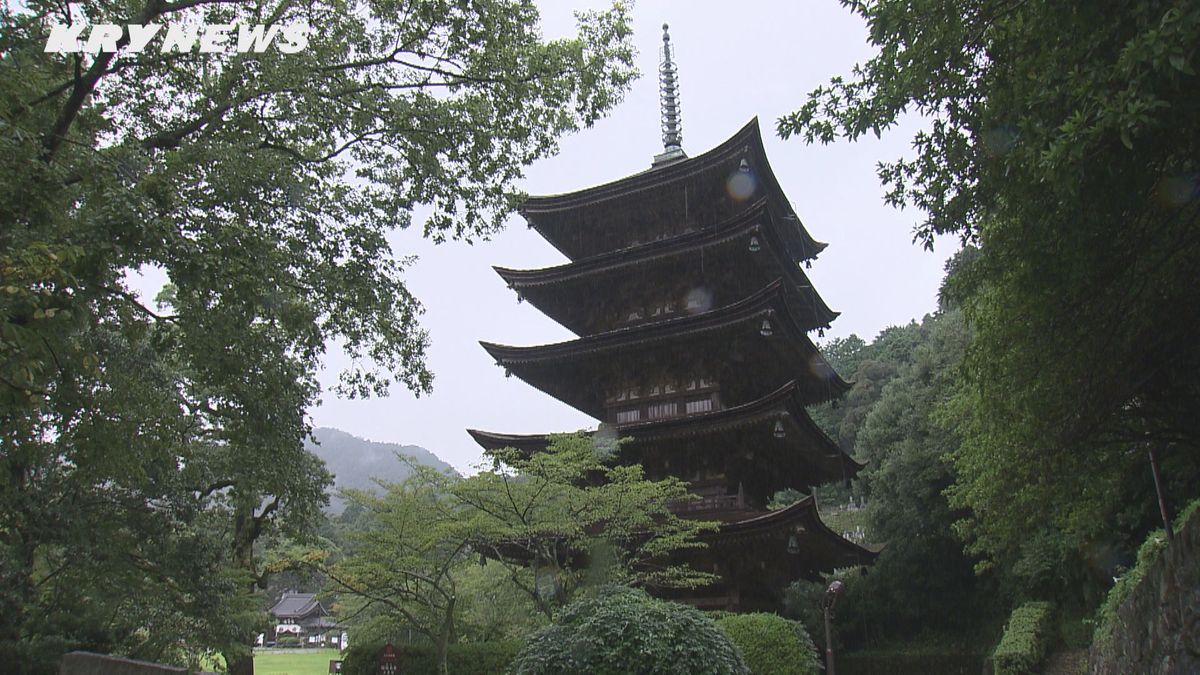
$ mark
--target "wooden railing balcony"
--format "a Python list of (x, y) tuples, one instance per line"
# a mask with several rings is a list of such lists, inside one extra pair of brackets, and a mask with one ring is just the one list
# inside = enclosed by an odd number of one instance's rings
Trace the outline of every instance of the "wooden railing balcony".
[(619, 425), (677, 418), (707, 413), (723, 409), (718, 392), (714, 388), (707, 390), (679, 390), (663, 396), (652, 395), (640, 400), (622, 401), (618, 403), (609, 402), (608, 407), (609, 421)]
[(712, 495), (702, 496), (698, 499), (677, 501), (670, 504), (670, 509), (677, 514), (688, 514), (700, 512), (733, 511), (748, 509), (747, 504), (743, 495), (735, 494), (727, 495)]

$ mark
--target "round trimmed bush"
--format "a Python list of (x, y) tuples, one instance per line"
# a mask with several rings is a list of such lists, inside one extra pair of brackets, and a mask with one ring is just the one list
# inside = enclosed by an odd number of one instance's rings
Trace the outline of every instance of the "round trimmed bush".
[(643, 591), (620, 587), (604, 587), (591, 596), (570, 604), (559, 613), (554, 624), (530, 635), (511, 666), (516, 675), (546, 675), (566, 673), (681, 675), (699, 673), (710, 675), (748, 675), (749, 671), (735, 646), (710, 618), (694, 608), (652, 598)]
[(820, 669), (814, 644), (802, 624), (767, 612), (724, 616), (718, 619), (716, 623), (739, 648), (753, 675), (817, 675)]

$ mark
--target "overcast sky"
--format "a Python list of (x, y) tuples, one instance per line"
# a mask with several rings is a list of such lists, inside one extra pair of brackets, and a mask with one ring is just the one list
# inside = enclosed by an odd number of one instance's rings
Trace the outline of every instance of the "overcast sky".
[[(800, 106), (810, 90), (869, 58), (865, 25), (835, 0), (775, 1), (641, 1), (634, 9), (634, 29), (642, 76), (610, 117), (562, 141), (560, 154), (530, 167), (522, 187), (531, 194), (570, 192), (648, 169), (652, 156), (661, 151), (657, 75), (662, 23), (669, 23), (680, 78), (684, 150), (693, 157), (724, 141), (754, 116), (759, 116), (770, 165), (805, 226), (816, 239), (830, 244), (807, 272), (828, 305), (841, 313), (826, 338), (856, 334), (869, 341), (883, 329), (933, 312), (944, 262), (957, 248), (956, 240), (941, 240), (932, 254), (911, 243), (919, 212), (886, 207), (875, 171), (877, 163), (909, 155), (913, 123), (879, 139), (812, 147), (796, 139), (783, 142), (774, 135), (775, 120)], [(332, 426), (368, 439), (424, 446), (462, 471), (479, 462), (482, 453), (465, 431), (468, 427), (507, 433), (558, 432), (594, 426), (596, 421), (513, 377), (508, 379), (478, 344), (479, 339), (518, 346), (572, 339), (573, 335), (525, 303), (521, 304), (490, 267), (535, 268), (564, 263), (565, 259), (515, 216), (491, 242), (428, 244), (416, 230), (396, 233), (391, 239), (397, 254), (420, 256), (406, 276), (409, 287), (427, 308), (421, 322), (433, 338), (428, 362), (435, 376), (433, 395), (418, 398), (399, 388), (389, 398), (347, 401), (328, 393), (311, 413), (316, 426)], [(603, 3), (541, 2), (545, 36), (555, 37), (573, 33), (572, 9), (595, 7)], [(346, 361), (332, 352), (321, 380), (328, 386)]]

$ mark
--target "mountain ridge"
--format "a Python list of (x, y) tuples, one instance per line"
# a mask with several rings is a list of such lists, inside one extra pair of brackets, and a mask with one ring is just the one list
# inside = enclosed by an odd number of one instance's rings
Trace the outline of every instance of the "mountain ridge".
[(391, 482), (400, 482), (412, 474), (412, 469), (397, 457), (397, 452), (411, 459), (414, 463), (457, 474), (451, 465), (440, 459), (437, 455), (421, 446), (372, 441), (332, 427), (320, 427), (313, 430), (313, 439), (307, 440), (305, 446), (307, 450), (324, 461), (328, 469), (334, 476), (334, 484), (330, 491), (330, 510), (336, 513), (343, 509), (345, 500), (338, 496), (338, 490), (349, 489), (367, 490), (378, 493), (379, 489), (373, 478)]

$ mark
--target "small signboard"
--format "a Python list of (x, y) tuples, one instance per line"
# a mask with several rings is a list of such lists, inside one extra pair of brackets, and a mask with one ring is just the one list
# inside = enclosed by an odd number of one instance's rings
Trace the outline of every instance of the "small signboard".
[(379, 675), (398, 675), (399, 671), (398, 658), (394, 645), (389, 642), (384, 647), (380, 658)]

